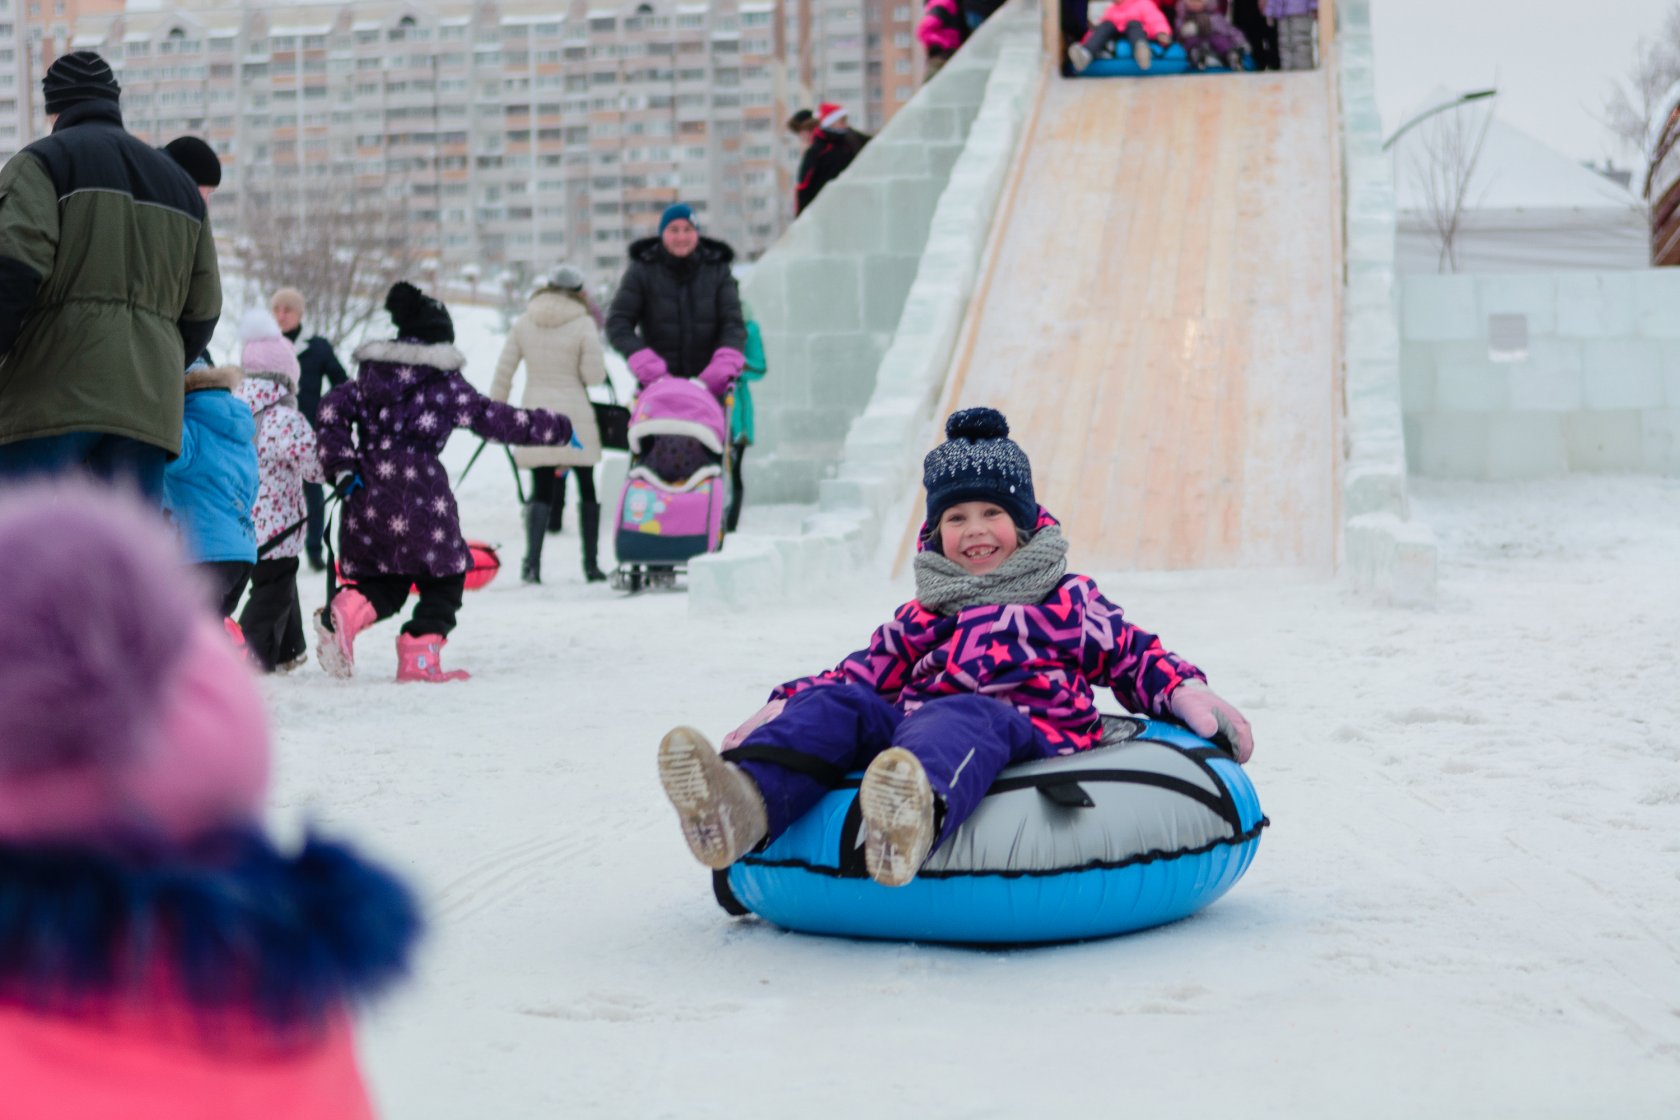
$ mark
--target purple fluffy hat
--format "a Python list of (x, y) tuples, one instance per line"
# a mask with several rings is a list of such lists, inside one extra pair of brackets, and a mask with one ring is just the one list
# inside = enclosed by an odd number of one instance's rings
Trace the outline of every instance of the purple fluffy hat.
[(268, 736), (259, 692), (205, 607), (160, 516), (127, 498), (83, 484), (59, 483), (0, 492), (0, 555), (7, 559), (0, 584), (0, 618), (6, 622), (6, 640), (0, 643), (0, 838), (67, 837), (133, 826), (183, 836), (227, 822), (253, 818), (266, 777)]
[(197, 610), (162, 527), (130, 504), (81, 486), (61, 485), (14, 491), (0, 505), (0, 554), (6, 557), (7, 578), (0, 580), (0, 617), (6, 620), (7, 640), (0, 643), (0, 777), (125, 758), (138, 749), (137, 731), (158, 714), (164, 683), (189, 641), (189, 621)]

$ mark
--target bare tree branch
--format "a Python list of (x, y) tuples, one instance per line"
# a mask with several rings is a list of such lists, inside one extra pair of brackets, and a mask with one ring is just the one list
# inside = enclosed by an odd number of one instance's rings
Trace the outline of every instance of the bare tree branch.
[(1421, 126), (1423, 131), (1411, 148), (1411, 170), (1421, 183), (1425, 213), (1440, 242), (1438, 272), (1457, 272), (1456, 240), (1461, 227), (1477, 165), (1494, 117), (1495, 98), (1482, 102), (1470, 102), (1441, 113)]
[(1669, 9), (1657, 35), (1640, 41), (1633, 66), (1625, 82), (1614, 89), (1604, 107), (1602, 120), (1615, 136), (1626, 143), (1644, 159), (1650, 158), (1646, 146), (1664, 95), (1680, 78), (1680, 1)]
[(269, 180), (252, 183), (242, 218), (242, 228), (234, 244), (237, 270), (244, 276), (247, 303), (263, 306), (275, 289), (289, 286), (300, 290), (308, 300), (310, 329), (340, 349), (380, 314), (387, 289), (398, 279), (415, 280), (420, 254), (404, 202), (346, 183), (311, 187), (300, 195), (295, 184)]

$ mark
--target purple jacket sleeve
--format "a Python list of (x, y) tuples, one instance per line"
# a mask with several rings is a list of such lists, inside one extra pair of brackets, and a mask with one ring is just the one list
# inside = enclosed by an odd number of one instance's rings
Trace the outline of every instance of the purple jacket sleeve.
[(359, 458), (353, 435), (353, 428), (360, 411), (360, 384), (355, 381), (347, 381), (333, 389), (321, 402), (317, 412), (316, 429), (317, 454), (327, 482), (332, 483), (340, 473), (359, 470)]
[(1082, 671), (1095, 684), (1106, 684), (1129, 711), (1170, 718), (1168, 703), (1172, 694), (1186, 679), (1206, 680), (1204, 673), (1194, 665), (1163, 648), (1157, 636), (1126, 621), (1120, 608), (1101, 595), (1094, 584), (1089, 584), (1085, 609)]
[(557, 445), (571, 442), (573, 427), (568, 417), (543, 409), (524, 409), (494, 400), (478, 392), (457, 372), (452, 377), (452, 388), (458, 396), (465, 394), (470, 400), (459, 409), (456, 427), (465, 427), (487, 440), (514, 445)]
[(770, 699), (785, 699), (813, 687), (851, 683), (866, 685), (893, 703), (910, 680), (913, 668), (925, 651), (920, 647), (927, 644), (919, 639), (931, 633), (926, 623), (936, 618), (913, 601), (898, 608), (892, 620), (875, 631), (867, 647), (848, 656), (835, 669), (784, 683), (772, 691)]

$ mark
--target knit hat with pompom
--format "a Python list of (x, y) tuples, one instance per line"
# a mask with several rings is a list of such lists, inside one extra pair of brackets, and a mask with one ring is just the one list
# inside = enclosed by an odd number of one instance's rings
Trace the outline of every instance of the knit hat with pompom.
[(240, 365), (247, 376), (269, 375), (287, 382), (292, 390), (296, 391), (300, 375), (300, 368), (294, 344), (283, 336), (272, 314), (260, 307), (245, 311), (240, 323), (240, 336), (242, 345)]
[(927, 491), (927, 527), (935, 528), (946, 509), (965, 501), (989, 501), (1004, 509), (1019, 528), (1031, 534), (1036, 526), (1038, 506), (1034, 494), (1030, 462), (1019, 446), (1008, 438), (1009, 430), (1006, 418), (997, 410), (982, 407), (955, 411), (946, 422), (947, 441), (934, 448), (924, 459), (924, 485)]
[(455, 341), (452, 320), (444, 304), (424, 294), (420, 289), (405, 281), (400, 281), (391, 286), (385, 302), (385, 309), (390, 313), (399, 339), (408, 339), (430, 344), (446, 344)]
[(268, 771), (268, 740), (262, 699), (250, 672), (212, 616), (162, 521), (126, 497), (78, 483), (13, 488), (0, 499), (0, 555), (6, 556), (6, 578), (0, 581), (0, 617), (6, 620), (7, 638), (0, 646), (0, 842), (88, 842), (151, 837), (185, 840), (216, 829), (257, 824)]

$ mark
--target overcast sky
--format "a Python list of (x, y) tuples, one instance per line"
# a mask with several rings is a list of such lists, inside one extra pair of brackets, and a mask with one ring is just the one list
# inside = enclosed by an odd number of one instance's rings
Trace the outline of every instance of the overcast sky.
[(1632, 160), (1598, 121), (1612, 84), (1631, 69), (1639, 39), (1654, 36), (1665, 12), (1680, 0), (1371, 0), (1376, 50), (1378, 96), (1386, 129), (1392, 130), (1438, 85), (1456, 91), (1499, 86), (1499, 116), (1576, 158), (1601, 160), (1612, 155), (1624, 167)]

